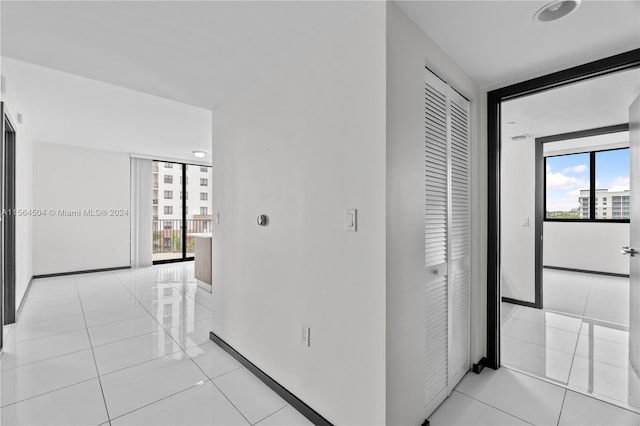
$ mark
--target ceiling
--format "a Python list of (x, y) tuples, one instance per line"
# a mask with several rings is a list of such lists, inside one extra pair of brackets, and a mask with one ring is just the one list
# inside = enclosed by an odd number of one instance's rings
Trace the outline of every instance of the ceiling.
[[(3, 1), (1, 7), (2, 55), (196, 106), (212, 108), (267, 70), (291, 56), (321, 34), (328, 33), (369, 5), (369, 1), (32, 1)], [(575, 13), (557, 22), (543, 24), (532, 22), (533, 13), (547, 1), (400, 1), (396, 3), (482, 87), (490, 87), (630, 49), (640, 47), (640, 1), (585, 1)]]
[(640, 1), (605, 1), (583, 0), (581, 6), (572, 14), (558, 21), (547, 23), (533, 22), (533, 14), (550, 1), (396, 1), (400, 8), (468, 74), (483, 88), (491, 89), (592, 60), (640, 47)]
[(320, 34), (327, 32), (367, 6), (367, 2), (295, 1), (12, 1), (2, 0), (1, 29), (1, 47), (2, 55), (165, 98), (210, 109), (270, 68), (292, 55)]
[(636, 69), (615, 73), (504, 102), (501, 107), (502, 135), (507, 138), (523, 135), (535, 137), (547, 136), (613, 125), (627, 123), (629, 106), (640, 93), (640, 69)]

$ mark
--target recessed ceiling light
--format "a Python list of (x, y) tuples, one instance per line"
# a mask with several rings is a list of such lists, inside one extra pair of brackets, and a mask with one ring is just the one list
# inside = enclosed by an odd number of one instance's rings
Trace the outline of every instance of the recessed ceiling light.
[(551, 22), (562, 18), (574, 12), (579, 6), (582, 0), (555, 0), (538, 10), (534, 15), (534, 20), (541, 22)]
[(198, 158), (202, 158), (206, 156), (206, 152), (202, 151), (195, 150), (197, 151), (193, 151), (193, 155)]

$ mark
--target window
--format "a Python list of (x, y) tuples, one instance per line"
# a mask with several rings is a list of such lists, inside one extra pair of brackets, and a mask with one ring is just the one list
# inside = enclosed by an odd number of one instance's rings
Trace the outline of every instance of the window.
[[(181, 163), (169, 163), (162, 161), (154, 161), (152, 169), (153, 206), (152, 210), (153, 220), (152, 244), (153, 250), (153, 264), (194, 259), (194, 239), (193, 234), (211, 229), (212, 218), (208, 213), (208, 208), (202, 210), (200, 206), (207, 205), (211, 195), (211, 188), (208, 184), (212, 177), (211, 167)], [(192, 192), (193, 205), (189, 208), (189, 192)], [(160, 186), (163, 181), (170, 185)]]
[(629, 221), (629, 148), (619, 148), (610, 150), (592, 151), (583, 153), (549, 156), (545, 158), (546, 177), (545, 182), (545, 199), (546, 213), (545, 220), (585, 220), (589, 221), (610, 220)]
[(208, 207), (204, 206), (206, 207), (200, 207), (200, 214), (203, 215), (207, 215), (208, 213)]
[(545, 158), (546, 177), (545, 181), (546, 191), (545, 197), (546, 213), (546, 219), (589, 219), (590, 211), (590, 162), (588, 153), (581, 153), (549, 157)]

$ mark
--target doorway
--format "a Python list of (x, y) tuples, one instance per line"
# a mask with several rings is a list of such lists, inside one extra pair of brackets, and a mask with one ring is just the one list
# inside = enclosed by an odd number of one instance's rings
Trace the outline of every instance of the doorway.
[[(501, 350), (503, 345), (501, 340), (502, 316), (501, 307), (505, 274), (504, 264), (512, 252), (505, 252), (505, 237), (503, 229), (504, 223), (515, 222), (513, 226), (535, 228), (535, 233), (531, 232), (531, 258), (537, 255), (541, 261), (534, 264), (542, 266), (542, 253), (534, 252), (534, 241), (541, 245), (543, 224), (538, 222), (536, 214), (518, 216), (514, 215), (506, 216), (502, 193), (505, 176), (509, 171), (509, 165), (504, 158), (510, 148), (504, 146), (504, 132), (502, 128), (505, 102), (514, 100), (546, 91), (621, 71), (639, 67), (640, 62), (640, 49), (629, 52), (494, 91), (488, 94), (489, 178), (488, 244), (487, 335), (487, 365), (495, 369), (502, 367)], [(541, 284), (534, 293), (532, 284), (530, 293), (523, 296), (532, 311), (545, 305), (544, 293)], [(539, 271), (532, 266), (528, 275), (533, 283), (534, 274), (536, 283), (541, 283), (546, 270)], [(537, 154), (541, 159), (543, 144), (537, 144), (531, 139), (531, 155)], [(590, 191), (598, 189), (594, 183), (579, 199), (590, 198), (594, 204), (596, 199)], [(543, 207), (537, 209), (541, 217), (550, 213), (544, 206), (546, 199), (538, 197)], [(544, 165), (538, 177), (539, 187), (544, 188), (545, 170)], [(613, 213), (613, 198), (609, 202), (609, 216)], [(535, 181), (534, 172), (537, 168), (531, 167), (531, 182)], [(580, 214), (576, 197), (574, 214)], [(601, 215), (604, 211), (602, 203), (598, 208)], [(592, 206), (587, 206), (588, 213), (592, 214)], [(617, 204), (622, 205), (622, 194)], [(618, 251), (623, 247), (618, 247), (615, 253), (619, 256)], [(605, 155), (595, 153), (587, 156)], [(554, 210), (553, 214), (562, 214)], [(597, 328), (599, 324), (590, 325)]]
[(14, 125), (4, 103), (0, 103), (0, 108), (2, 143), (0, 155), (0, 202), (2, 206), (2, 216), (0, 230), (0, 269), (1, 287), (0, 296), (1, 300), (0, 307), (0, 350), (4, 340), (4, 326), (15, 322), (16, 310), (16, 291), (15, 224), (16, 214), (15, 193), (15, 170), (16, 134)]

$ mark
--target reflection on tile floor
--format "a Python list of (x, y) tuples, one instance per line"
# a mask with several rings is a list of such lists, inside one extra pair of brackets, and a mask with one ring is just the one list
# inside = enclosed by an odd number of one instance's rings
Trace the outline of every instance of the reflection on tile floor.
[(17, 323), (9, 327), (0, 364), (0, 425), (51, 425), (97, 425), (103, 423), (137, 425), (213, 424), (218, 425), (274, 424), (310, 424), (303, 417), (208, 338), (211, 327), (211, 294), (199, 289), (194, 278), (193, 262), (138, 269), (34, 280)]
[(496, 371), (485, 368), (479, 375), (468, 373), (452, 393), (429, 418), (431, 426), (474, 426), (478, 425), (495, 426), (499, 425), (582, 426), (640, 426), (640, 414), (616, 406), (534, 377), (508, 368), (502, 368)]
[(629, 362), (629, 279), (605, 276), (544, 269), (544, 310), (503, 303), (502, 324), (502, 359), (503, 365), (553, 381), (605, 401), (636, 411), (640, 411), (640, 378)]

